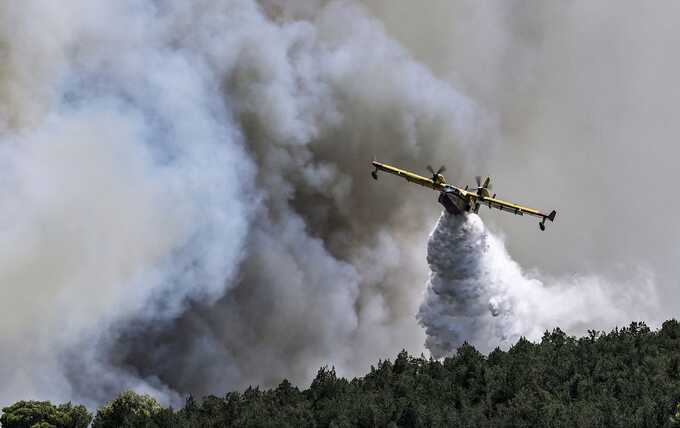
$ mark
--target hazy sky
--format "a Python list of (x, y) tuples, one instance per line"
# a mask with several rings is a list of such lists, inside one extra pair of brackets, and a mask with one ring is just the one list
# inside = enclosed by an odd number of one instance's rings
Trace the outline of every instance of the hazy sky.
[[(507, 244), (513, 254), (523, 265), (551, 273), (567, 274), (588, 271), (626, 276), (638, 269), (649, 269), (669, 296), (678, 296), (677, 240), (680, 230), (673, 184), (677, 169), (680, 89), (675, 83), (680, 69), (680, 60), (672, 53), (680, 38), (676, 24), (680, 11), (676, 2), (568, 2), (508, 1), (487, 2), (435, 0), (420, 8), (406, 1), (367, 1), (391, 33), (419, 60), (427, 64), (437, 76), (453, 83), (496, 118), (500, 136), (477, 166), (479, 173), (494, 176), (498, 195), (547, 209), (555, 207), (559, 214), (554, 228), (545, 234), (534, 234), (535, 222), (490, 213), (482, 214), (485, 221), (507, 236)], [(669, 299), (665, 314), (673, 316), (674, 299)]]

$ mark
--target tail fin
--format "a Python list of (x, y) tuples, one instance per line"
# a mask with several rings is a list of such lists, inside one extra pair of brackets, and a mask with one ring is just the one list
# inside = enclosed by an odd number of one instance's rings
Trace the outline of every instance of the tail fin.
[(543, 218), (539, 224), (540, 229), (543, 231), (545, 230), (545, 220), (547, 219), (551, 221), (551, 222), (555, 220), (554, 219), (556, 215), (556, 211), (554, 209), (550, 214), (544, 217)]
[(374, 154), (372, 164), (375, 168), (375, 170), (371, 172), (371, 176), (372, 176), (374, 180), (378, 180), (378, 174), (377, 176), (378, 170), (376, 163), (377, 161), (375, 156)]

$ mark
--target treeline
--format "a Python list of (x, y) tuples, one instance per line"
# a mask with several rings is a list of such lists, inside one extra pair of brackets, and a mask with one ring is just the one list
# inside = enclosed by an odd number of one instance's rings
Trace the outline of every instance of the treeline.
[(70, 404), (55, 406), (47, 402), (20, 402), (4, 409), (0, 421), (3, 428), (85, 428), (91, 423), (93, 428), (238, 427), (597, 427), (653, 427), (676, 426), (676, 418), (680, 419), (680, 323), (671, 319), (657, 331), (651, 331), (644, 323), (633, 323), (628, 327), (605, 333), (591, 331), (587, 336), (579, 338), (568, 336), (559, 329), (545, 333), (539, 344), (522, 339), (506, 352), (497, 349), (485, 357), (469, 344), (461, 347), (455, 356), (439, 361), (400, 353), (394, 361), (380, 361), (366, 376), (349, 380), (337, 377), (334, 369), (322, 367), (308, 389), (300, 390), (285, 380), (274, 389), (249, 388), (243, 392), (231, 392), (223, 397), (208, 396), (199, 402), (189, 397), (182, 409), (163, 408), (152, 398), (127, 391), (99, 409), (93, 417), (84, 407)]

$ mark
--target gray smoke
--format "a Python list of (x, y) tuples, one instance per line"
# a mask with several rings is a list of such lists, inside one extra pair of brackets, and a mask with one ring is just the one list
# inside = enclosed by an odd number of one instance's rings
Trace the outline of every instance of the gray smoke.
[(427, 259), (431, 270), (426, 296), (419, 310), (418, 317), (427, 334), (426, 346), (436, 358), (450, 355), (465, 342), (472, 344), (483, 352), (489, 352), (497, 347), (506, 348), (522, 337), (537, 341), (544, 332), (557, 326), (571, 333), (608, 328), (613, 324), (624, 325), (631, 320), (648, 318), (658, 303), (654, 284), (644, 275), (611, 285), (596, 277), (549, 278), (544, 282), (538, 273), (526, 273), (509, 255), (502, 241), (488, 231), (477, 214), (454, 216), (444, 212), (430, 235), (427, 252)]
[(680, 128), (677, 118), (680, 93), (675, 82), (680, 71), (680, 58), (667, 54), (680, 40), (680, 32), (675, 24), (680, 17), (679, 4), (668, 0), (641, 3), (633, 0), (612, 3), (581, 0), (565, 2), (545, 2), (530, 0), (496, 0), (481, 2), (473, 0), (431, 0), (426, 8), (416, 7), (410, 0), (370, 0), (366, 3), (381, 19), (389, 33), (439, 77), (456, 85), (496, 118), (499, 137), (475, 166), (474, 175), (492, 175), (498, 195), (544, 209), (558, 209), (559, 233), (542, 234), (537, 240), (535, 223), (508, 216), (480, 214), (491, 231), (505, 233), (508, 248), (520, 264), (559, 276), (578, 272), (618, 279), (636, 276), (639, 268), (650, 272), (664, 297), (659, 309), (666, 317), (677, 316), (680, 226), (674, 213), (680, 209), (680, 199), (673, 197), (680, 146), (676, 143)]
[[(283, 17), (301, 12), (282, 3), (265, 5), (271, 19), (285, 21), (281, 26), (264, 19), (250, 47), (242, 52), (233, 73), (225, 77), (225, 89), (237, 108), (238, 118), (259, 171), (256, 182), (263, 198), (254, 215), (236, 288), (214, 305), (194, 305), (160, 335), (143, 331), (118, 344), (116, 351), (146, 375), (156, 375), (183, 392), (221, 393), (226, 386), (244, 387), (251, 383), (274, 384), (287, 377), (298, 383), (308, 382), (321, 364), (333, 364), (341, 374), (358, 374), (384, 355), (391, 355), (406, 347), (415, 352), (423, 350), (424, 335), (414, 320), (424, 281), (422, 249), (404, 245), (418, 235), (424, 244), (424, 215), (431, 218), (433, 194), (418, 195), (418, 189), (399, 189), (400, 194), (371, 181), (367, 167), (373, 154), (386, 153), (394, 161), (418, 165), (438, 156), (445, 142), (451, 150), (475, 144), (481, 134), (479, 116), (473, 103), (450, 86), (440, 82), (383, 33), (381, 25), (354, 3), (330, 2), (323, 7), (302, 9), (306, 20), (289, 22)], [(427, 204), (407, 204), (407, 194), (425, 200)], [(168, 364), (166, 355), (181, 355), (179, 363)], [(159, 352), (150, 355), (145, 349), (151, 341)]]
[(228, 107), (215, 93), (221, 82), (206, 48), (201, 53), (173, 43), (180, 25), (150, 3), (71, 2), (59, 7), (52, 2), (36, 0), (20, 4), (12, 2), (0, 4), (2, 63), (0, 71), (0, 102), (2, 106), (0, 161), (3, 167), (0, 266), (1, 300), (0, 347), (2, 351), (0, 402), (21, 398), (82, 399), (91, 404), (124, 387), (163, 395), (170, 388), (155, 377), (139, 377), (133, 370), (110, 361), (109, 353), (126, 325), (164, 323), (182, 314), (188, 301), (214, 302), (230, 287), (237, 273), (253, 209), (251, 197), (254, 168)]
[(2, 64), (0, 71), (1, 138), (0, 163), (3, 167), (0, 268), (2, 322), (0, 336), (2, 352), (0, 402), (7, 403), (20, 398), (74, 400), (94, 406), (127, 388), (154, 394), (166, 402), (181, 402), (181, 394), (219, 393), (253, 383), (270, 385), (284, 378), (306, 383), (321, 364), (334, 364), (342, 374), (356, 374), (378, 359), (403, 348), (420, 351), (425, 337), (413, 319), (424, 279), (422, 250), (408, 243), (421, 233), (432, 213), (428, 198), (412, 188), (398, 193), (368, 181), (367, 165), (373, 154), (389, 154), (390, 160), (415, 167), (462, 152), (469, 160), (486, 126), (474, 103), (411, 58), (360, 5), (352, 2), (295, 3), (242, 0), (187, 2), (176, 0), (131, 2), (75, 1), (58, 5), (45, 0), (0, 5)]

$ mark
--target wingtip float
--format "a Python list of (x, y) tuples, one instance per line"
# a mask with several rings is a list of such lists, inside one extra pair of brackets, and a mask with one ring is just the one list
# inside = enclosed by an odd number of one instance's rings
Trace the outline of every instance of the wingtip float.
[(447, 182), (442, 174), (445, 170), (444, 165), (436, 171), (428, 164), (428, 170), (432, 173), (432, 177), (426, 177), (383, 163), (373, 160), (372, 165), (375, 169), (370, 173), (376, 181), (380, 170), (403, 178), (408, 181), (436, 191), (440, 192), (438, 200), (450, 214), (457, 215), (468, 212), (477, 213), (482, 205), (518, 215), (528, 215), (540, 218), (539, 226), (541, 230), (545, 230), (547, 220), (554, 221), (556, 214), (555, 209), (548, 214), (537, 210), (495, 198), (496, 194), (491, 195), (491, 177), (476, 177), (477, 187), (472, 189), (455, 187)]

